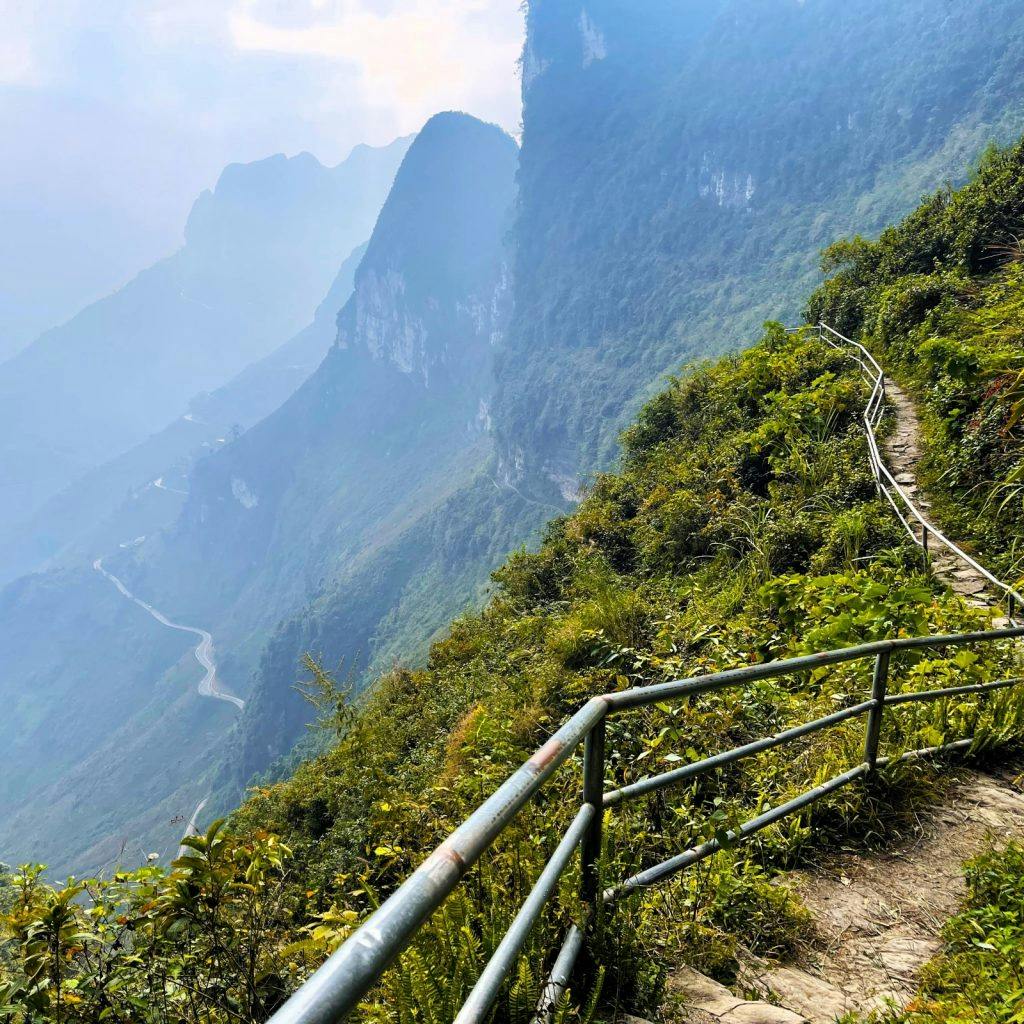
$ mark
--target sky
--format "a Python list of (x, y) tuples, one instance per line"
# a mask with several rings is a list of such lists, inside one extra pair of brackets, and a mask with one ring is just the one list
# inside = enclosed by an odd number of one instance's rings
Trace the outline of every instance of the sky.
[(213, 185), (226, 163), (308, 151), (330, 165), (338, 162), (358, 143), (382, 144), (415, 130), (438, 109), (462, 109), (517, 133), (521, 116), (516, 63), (522, 46), (523, 16), (516, 0), (0, 0), (0, 274), (0, 359), (44, 328), (62, 321), (180, 244), (186, 216), (197, 193)]

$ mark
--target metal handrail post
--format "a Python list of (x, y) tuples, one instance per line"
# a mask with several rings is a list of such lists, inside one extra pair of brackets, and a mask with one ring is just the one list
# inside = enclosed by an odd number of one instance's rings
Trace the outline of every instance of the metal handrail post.
[(605, 729), (606, 719), (602, 719), (593, 726), (586, 738), (584, 751), (582, 803), (593, 805), (595, 812), (583, 838), (581, 856), (581, 900), (589, 909), (589, 919), (592, 925), (598, 920), (601, 889), (600, 864), (602, 845), (605, 750)]
[[(585, 739), (583, 766), (583, 805), (592, 807), (594, 811), (581, 842), (581, 872), (580, 895), (583, 919), (579, 922), (582, 935), (581, 948), (584, 953), (583, 962), (575, 966), (581, 990), (593, 983), (597, 964), (595, 953), (595, 939), (599, 939), (603, 920), (602, 910), (601, 863), (603, 836), (604, 782), (606, 720), (604, 716), (592, 728)], [(549, 1024), (549, 1015), (538, 1017), (535, 1024)]]
[(873, 706), (868, 716), (865, 733), (864, 759), (869, 773), (874, 772), (876, 768), (887, 692), (887, 685), (891, 652), (889, 648), (878, 652), (875, 661), (872, 683), (872, 698)]

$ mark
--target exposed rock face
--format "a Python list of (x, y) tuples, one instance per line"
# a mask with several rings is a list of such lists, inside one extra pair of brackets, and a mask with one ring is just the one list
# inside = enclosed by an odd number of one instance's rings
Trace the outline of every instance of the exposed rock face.
[[(937, 19), (932, 1), (780, 0), (530, 0), (523, 63), (524, 133), (515, 239), (516, 300), (492, 409), (502, 475), (536, 500), (557, 503), (618, 456), (617, 436), (661, 375), (744, 342), (767, 319), (791, 319), (818, 278), (818, 252), (836, 238), (858, 231), (870, 236), (917, 204), (920, 195), (958, 177), (990, 140), (1009, 141), (1024, 128), (1019, 49), (1024, 23), (1002, 0), (950, 0)], [(916, 40), (912, 61), (903, 52), (906, 37)]]
[(604, 35), (598, 27), (591, 19), (586, 9), (580, 11), (579, 22), (583, 51), (583, 66), (585, 67), (596, 61), (604, 60), (608, 54), (606, 41)]
[[(492, 352), (504, 339), (511, 308), (510, 260), (505, 247), (514, 198), (515, 144), (498, 129), (462, 114), (440, 114), (427, 123), (396, 177), (395, 187), (382, 211), (366, 255), (356, 275), (354, 295), (338, 316), (338, 346), (343, 349), (361, 349), (429, 387), (473, 380), (474, 406), (481, 397), (489, 401), (492, 375)], [(419, 201), (411, 202), (413, 188)]]
[[(386, 361), (403, 373), (411, 375), (428, 387), (436, 371), (445, 367), (451, 374), (459, 374), (458, 361), (464, 359), (480, 362), (479, 356), (500, 344), (504, 338), (510, 312), (509, 267), (504, 260), (489, 291), (464, 295), (449, 303), (437, 298), (429, 301), (425, 308), (413, 308), (407, 298), (407, 283), (405, 273), (391, 267), (382, 272), (372, 267), (360, 276), (355, 294), (339, 318), (337, 345), (342, 349), (361, 347), (375, 359)], [(490, 392), (490, 376), (487, 372), (487, 380), (480, 383)]]

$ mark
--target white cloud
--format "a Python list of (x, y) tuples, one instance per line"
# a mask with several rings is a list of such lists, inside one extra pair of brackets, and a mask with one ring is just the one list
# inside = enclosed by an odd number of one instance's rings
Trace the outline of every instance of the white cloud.
[(23, 85), (32, 83), (34, 76), (34, 64), (30, 47), (27, 40), (15, 38), (0, 39), (0, 84), (9, 85)]
[(514, 70), (521, 46), (522, 16), (514, 0), (396, 0), (384, 10), (356, 0), (310, 0), (303, 16), (296, 16), (295, 4), (268, 10), (253, 0), (242, 0), (229, 14), (231, 39), (239, 50), (316, 58), (343, 63), (357, 69), (362, 104), (393, 109), (400, 131), (413, 130), (436, 110), (455, 107), (499, 122), (514, 131), (519, 121), (519, 102)]
[(33, 40), (35, 33), (35, 12), (31, 5), (17, 3), (17, 0), (0, 0), (0, 85), (11, 85), (18, 86), (35, 84), (38, 77), (38, 68), (34, 53)]

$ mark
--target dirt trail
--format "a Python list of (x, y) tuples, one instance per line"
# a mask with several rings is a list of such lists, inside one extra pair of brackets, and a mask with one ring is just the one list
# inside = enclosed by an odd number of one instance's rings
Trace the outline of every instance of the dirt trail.
[[(921, 967), (941, 949), (941, 929), (964, 897), (963, 862), (993, 844), (1024, 835), (1024, 789), (1019, 782), (1023, 764), (988, 773), (961, 768), (942, 800), (921, 815), (912, 835), (872, 853), (837, 853), (809, 870), (789, 874), (785, 880), (800, 896), (813, 916), (813, 934), (792, 962), (778, 966), (748, 955), (734, 991), (686, 968), (670, 978), (663, 1019), (671, 1024), (827, 1024), (850, 1012), (865, 1013), (891, 1002), (902, 1006), (914, 995)], [(886, 394), (893, 427), (883, 446), (883, 457), (900, 487), (926, 517), (931, 504), (917, 482), (917, 468), (923, 456), (920, 425), (911, 400), (898, 386), (887, 380)], [(997, 608), (999, 600), (982, 575), (934, 543), (932, 567), (936, 576), (971, 604)], [(1006, 625), (1009, 620), (997, 617), (996, 626)]]
[(800, 895), (815, 921), (813, 935), (790, 964), (772, 965), (748, 956), (736, 992), (754, 993), (759, 999), (748, 1000), (688, 969), (675, 974), (669, 981), (665, 1020), (690, 1024), (797, 1024), (801, 1021), (828, 1024), (849, 1011), (865, 1013), (891, 1000), (902, 1005), (913, 996), (920, 968), (941, 948), (940, 928), (957, 909), (964, 894), (962, 862), (996, 842), (1024, 834), (1024, 791), (1016, 780), (1020, 765), (994, 775), (963, 769), (943, 800), (922, 815), (913, 834), (879, 852), (835, 854), (810, 870), (792, 873), (784, 880)]
[(879, 853), (839, 855), (810, 871), (789, 878), (814, 916), (817, 937), (802, 953), (800, 964), (773, 970), (752, 964), (749, 981), (754, 988), (777, 995), (783, 1003), (813, 1022), (826, 1022), (850, 1010), (865, 1012), (891, 1000), (904, 1005), (915, 991), (920, 968), (941, 949), (941, 927), (955, 913), (965, 893), (962, 863), (991, 845), (1024, 834), (1024, 792), (1011, 779), (964, 770), (942, 803), (924, 815), (918, 834)]
[[(893, 428), (882, 447), (883, 457), (900, 487), (926, 516), (932, 504), (921, 490), (917, 480), (917, 468), (923, 456), (920, 426), (912, 401), (900, 387), (887, 378), (886, 391), (887, 405), (894, 419)], [(980, 607), (999, 607), (999, 596), (992, 592), (986, 579), (973, 568), (958, 559), (938, 543), (932, 543), (932, 568), (936, 576), (970, 603)], [(951, 538), (962, 548), (956, 538)], [(999, 625), (1007, 624), (1005, 619)]]

